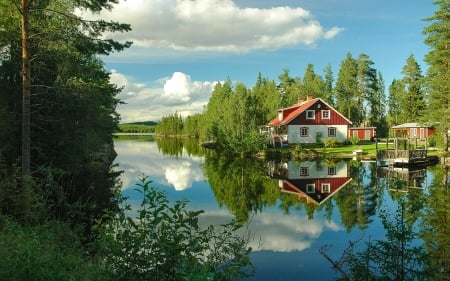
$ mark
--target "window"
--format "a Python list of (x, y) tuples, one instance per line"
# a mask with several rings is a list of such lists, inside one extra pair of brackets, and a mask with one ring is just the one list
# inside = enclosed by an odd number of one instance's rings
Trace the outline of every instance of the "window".
[(322, 115), (322, 119), (330, 119), (330, 110), (323, 110), (321, 111)]
[(336, 129), (335, 127), (331, 127), (329, 128), (328, 129), (328, 136), (331, 137), (336, 137)]
[(353, 130), (353, 137), (358, 137), (359, 135), (358, 136), (358, 131), (357, 130)]
[(306, 113), (306, 119), (315, 119), (315, 110), (307, 110)]
[(300, 136), (303, 137), (308, 137), (309, 135), (309, 131), (308, 129), (310, 128), (306, 127), (301, 127), (300, 130)]
[(309, 171), (308, 167), (300, 167), (300, 176), (307, 176), (309, 175)]
[(306, 184), (306, 192), (309, 193), (315, 193), (315, 184)]
[(331, 189), (330, 187), (330, 183), (322, 183), (321, 186), (322, 193), (330, 193)]
[(336, 175), (336, 167), (328, 167), (328, 175)]

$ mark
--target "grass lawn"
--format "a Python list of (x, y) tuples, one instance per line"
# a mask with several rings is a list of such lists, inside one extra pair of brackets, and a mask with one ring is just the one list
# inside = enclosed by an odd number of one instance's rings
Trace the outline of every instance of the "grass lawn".
[[(380, 149), (386, 149), (386, 143), (379, 142), (378, 145), (374, 143), (369, 143), (354, 145), (341, 145), (337, 147), (331, 148), (318, 147), (314, 148), (306, 148), (305, 151), (310, 149), (315, 151), (324, 157), (337, 158), (349, 158), (354, 156), (352, 151), (358, 150), (362, 150), (362, 157), (374, 159), (376, 158), (376, 154), (377, 146), (379, 150)], [(438, 149), (434, 148), (428, 148), (428, 153), (427, 151), (428, 156), (433, 156), (438, 154)], [(289, 152), (293, 155), (297, 155), (299, 149), (295, 148), (289, 148)], [(394, 144), (390, 143), (387, 148), (390, 149), (394, 149)]]

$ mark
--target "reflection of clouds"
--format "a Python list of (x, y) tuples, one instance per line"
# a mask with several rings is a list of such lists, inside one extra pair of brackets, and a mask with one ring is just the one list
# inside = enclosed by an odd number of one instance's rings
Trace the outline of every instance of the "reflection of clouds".
[[(123, 189), (133, 188), (138, 178), (143, 174), (149, 177), (150, 180), (164, 184), (172, 184), (176, 190), (183, 190), (190, 187), (194, 181), (200, 181), (204, 179), (200, 164), (203, 158), (197, 157), (180, 156), (176, 159), (162, 155), (158, 150), (156, 142), (119, 141), (115, 141), (115, 149), (118, 155), (114, 163), (119, 163), (119, 169), (124, 171), (122, 177)], [(184, 151), (182, 155), (187, 155)]]
[[(278, 252), (301, 251), (310, 248), (313, 243), (317, 240), (324, 231), (332, 231), (336, 232), (342, 230), (335, 222), (331, 222), (314, 220), (310, 220), (306, 217), (290, 216), (274, 213), (266, 212), (260, 213), (254, 216), (248, 226), (248, 230), (252, 236), (257, 233), (258, 237), (253, 237), (250, 245), (254, 251), (268, 250)], [(206, 225), (212, 224), (217, 225), (225, 223), (231, 220), (232, 216), (225, 211), (221, 212), (215, 211), (216, 212), (209, 211), (202, 215), (201, 220)]]
[(194, 180), (198, 181), (203, 180), (203, 173), (196, 173), (192, 172), (199, 166), (193, 167), (192, 162), (178, 160), (177, 163), (173, 163), (165, 167), (165, 176), (168, 183), (172, 184), (177, 191), (181, 191), (192, 186), (193, 179)]

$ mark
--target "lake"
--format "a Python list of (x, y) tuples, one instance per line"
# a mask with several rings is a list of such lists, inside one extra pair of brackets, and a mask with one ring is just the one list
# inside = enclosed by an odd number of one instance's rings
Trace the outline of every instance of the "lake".
[[(139, 194), (134, 189), (140, 175), (146, 175), (153, 181), (152, 186), (164, 190), (171, 201), (187, 199), (189, 208), (206, 211), (201, 217), (204, 224), (220, 224), (235, 218), (246, 224), (245, 231), (250, 231), (252, 238), (251, 245), (253, 249), (251, 256), (256, 272), (255, 276), (245, 280), (300, 280), (304, 281), (331, 280), (341, 275), (334, 271), (332, 265), (319, 250), (325, 247), (327, 256), (337, 261), (351, 241), (357, 241), (363, 247), (368, 240), (384, 239), (386, 231), (380, 218), (381, 213), (394, 215), (402, 198), (407, 198), (407, 202), (425, 202), (435, 175), (430, 168), (392, 170), (377, 167), (375, 162), (366, 162), (334, 159), (302, 161), (247, 159), (231, 159), (211, 153), (207, 153), (196, 144), (186, 140), (173, 139), (168, 141), (137, 137), (129, 140), (116, 139), (115, 148), (118, 154), (115, 161), (122, 172), (123, 194), (129, 197), (129, 204), (140, 204)], [(422, 241), (417, 239), (416, 244), (421, 245)]]

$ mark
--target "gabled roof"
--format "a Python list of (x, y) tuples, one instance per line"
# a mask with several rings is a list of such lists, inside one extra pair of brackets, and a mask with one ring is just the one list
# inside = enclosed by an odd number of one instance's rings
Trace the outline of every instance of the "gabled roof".
[(352, 122), (331, 106), (321, 99), (319, 98), (315, 98), (306, 101), (300, 104), (297, 104), (290, 107), (279, 109), (278, 112), (282, 111), (283, 113), (283, 120), (279, 120), (279, 117), (277, 116), (267, 124), (269, 126), (286, 125), (290, 123), (291, 121), (311, 107), (319, 101), (323, 103), (329, 108), (334, 111), (343, 118), (350, 124), (352, 124)]

